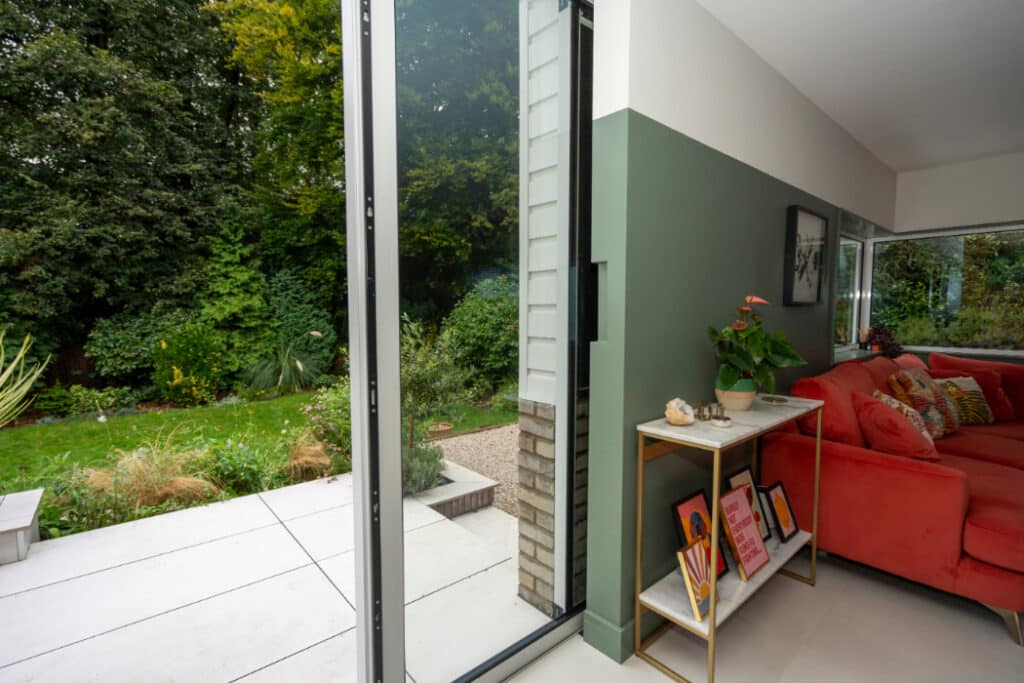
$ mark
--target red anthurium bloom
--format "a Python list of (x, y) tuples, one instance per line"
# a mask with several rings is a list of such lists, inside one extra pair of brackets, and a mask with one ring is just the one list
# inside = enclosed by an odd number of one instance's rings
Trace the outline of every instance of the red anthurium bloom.
[(732, 324), (732, 328), (736, 331), (742, 331), (749, 327), (749, 323), (737, 320)]
[(752, 307), (748, 305), (745, 305), (737, 307), (737, 310), (741, 313), (748, 313), (753, 311)]
[(770, 302), (758, 296), (748, 295), (744, 298), (747, 304), (769, 304)]

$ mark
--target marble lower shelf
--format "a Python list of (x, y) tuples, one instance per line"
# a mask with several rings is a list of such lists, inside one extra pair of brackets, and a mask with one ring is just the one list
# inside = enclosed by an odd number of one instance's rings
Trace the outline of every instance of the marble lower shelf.
[[(747, 581), (742, 581), (735, 566), (730, 566), (729, 572), (718, 579), (718, 591), (720, 599), (717, 605), (716, 620), (718, 627), (771, 578), (810, 541), (811, 533), (801, 530), (794, 537), (784, 544), (774, 537), (765, 543), (771, 559), (768, 564)], [(640, 603), (647, 608), (695, 633), (709, 637), (709, 620), (698, 621), (694, 616), (681, 573), (677, 568), (640, 593)]]

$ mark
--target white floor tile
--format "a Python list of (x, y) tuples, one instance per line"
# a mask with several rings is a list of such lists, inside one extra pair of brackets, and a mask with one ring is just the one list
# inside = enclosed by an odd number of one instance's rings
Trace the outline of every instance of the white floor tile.
[(321, 683), (357, 683), (356, 660), (356, 630), (352, 629), (296, 654), (241, 679), (242, 683), (280, 683), (284, 682)]
[(494, 507), (490, 506), (482, 509), (455, 517), (451, 521), (484, 541), (497, 545), (508, 556), (516, 556), (518, 552), (518, 519)]
[(355, 626), (354, 613), (314, 566), (309, 566), (160, 616), (0, 670), (0, 683), (136, 683), (140, 681), (220, 683), (232, 680)]
[(344, 505), (351, 504), (353, 500), (352, 477), (350, 473), (276, 489), (258, 494), (281, 520), (287, 520)]
[[(424, 596), (510, 559), (503, 544), (490, 542), (474, 535), (457, 525), (449, 522), (428, 525), (405, 533), (405, 602), (408, 604)], [(351, 551), (319, 562), (324, 570), (351, 601), (355, 600), (354, 556)]]
[(309, 563), (309, 559), (279, 525), (178, 551), (0, 599), (0, 666), (90, 637), (182, 606)]
[(0, 566), (0, 597), (13, 593), (101, 570), (148, 557), (273, 524), (278, 522), (256, 495), (107, 527), (89, 532), (31, 544), (28, 559), (21, 562)]
[(452, 680), (548, 622), (547, 617), (517, 597), (518, 576), (509, 561), (501, 565), (417, 601), (406, 608), (406, 664), (409, 674), (419, 683), (433, 683)]

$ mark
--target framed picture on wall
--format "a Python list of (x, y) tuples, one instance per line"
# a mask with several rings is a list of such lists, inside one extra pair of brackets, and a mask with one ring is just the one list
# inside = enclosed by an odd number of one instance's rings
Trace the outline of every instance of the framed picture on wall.
[(787, 224), (786, 247), (784, 262), (784, 305), (812, 305), (820, 302), (823, 285), (828, 227), (828, 218), (803, 207), (793, 205), (787, 209)]

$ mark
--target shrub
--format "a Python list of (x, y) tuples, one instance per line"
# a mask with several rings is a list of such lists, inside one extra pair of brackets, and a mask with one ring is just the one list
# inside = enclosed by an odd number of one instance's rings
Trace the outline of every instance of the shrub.
[(284, 270), (276, 274), (269, 283), (269, 305), (271, 316), (277, 323), (275, 346), (280, 348), (292, 346), (295, 353), (323, 370), (330, 369), (337, 350), (337, 336), (332, 326), (330, 314), (316, 303), (314, 295), (294, 270)]
[(515, 277), (503, 275), (479, 283), (458, 303), (443, 323), (443, 331), (451, 336), (456, 363), (470, 376), (471, 381), (483, 383), (489, 392), (503, 381), (516, 375), (518, 368), (518, 283)]
[(302, 411), (307, 417), (311, 434), (318, 441), (323, 443), (332, 464), (331, 469), (333, 473), (348, 472), (351, 468), (351, 438), (350, 389), (347, 378), (342, 378), (333, 385), (319, 390), (313, 395), (309, 403), (303, 406)]
[(435, 444), (422, 443), (413, 447), (403, 446), (402, 451), (402, 481), (403, 495), (411, 495), (438, 485), (441, 481), (443, 450)]
[(221, 387), (223, 343), (213, 329), (207, 325), (199, 323), (189, 323), (158, 341), (154, 353), (154, 367), (153, 382), (165, 400), (181, 406), (201, 405), (215, 400), (217, 392)]
[(129, 384), (136, 386), (145, 382), (152, 373), (154, 365), (154, 351), (159, 341), (191, 321), (193, 315), (180, 309), (164, 310), (158, 307), (150, 311), (139, 313), (121, 313), (109, 318), (98, 320), (89, 334), (85, 347), (85, 352), (96, 375), (108, 381)]
[(518, 411), (518, 381), (514, 379), (503, 382), (492, 397), (490, 402), (491, 408), (498, 411)]
[(416, 420), (437, 414), (444, 406), (460, 399), (465, 391), (465, 374), (456, 363), (450, 336), (445, 333), (433, 339), (427, 335), (421, 323), (413, 321), (404, 314), (400, 342), (400, 376), (403, 412), (409, 423), (407, 445), (411, 447), (417, 442)]
[(318, 364), (317, 358), (302, 351), (294, 342), (284, 346), (277, 347), (273, 355), (262, 359), (250, 367), (248, 372), (250, 385), (253, 389), (266, 391), (273, 390), (279, 393), (291, 393), (314, 386), (322, 375), (322, 368)]
[(59, 383), (42, 391), (37, 395), (34, 401), (35, 408), (41, 411), (44, 415), (54, 417), (66, 417), (73, 414), (75, 401), (70, 391)]
[(206, 444), (207, 456), (209, 460), (210, 478), (222, 489), (227, 490), (237, 495), (255, 493), (282, 485), (288, 480), (284, 469), (285, 459), (281, 449), (260, 448), (242, 440), (228, 439), (222, 441), (211, 441)]
[(80, 415), (95, 412), (112, 412), (124, 408), (133, 408), (138, 402), (138, 395), (131, 387), (110, 387), (102, 389), (95, 389), (79, 385), (72, 385), (68, 392), (72, 400), (70, 415)]
[(25, 359), (31, 348), (33, 342), (30, 336), (25, 336), (19, 349), (9, 363), (6, 360), (4, 341), (5, 331), (0, 330), (0, 428), (15, 420), (31, 401), (29, 393), (47, 365), (49, 358), (41, 363), (26, 369)]

